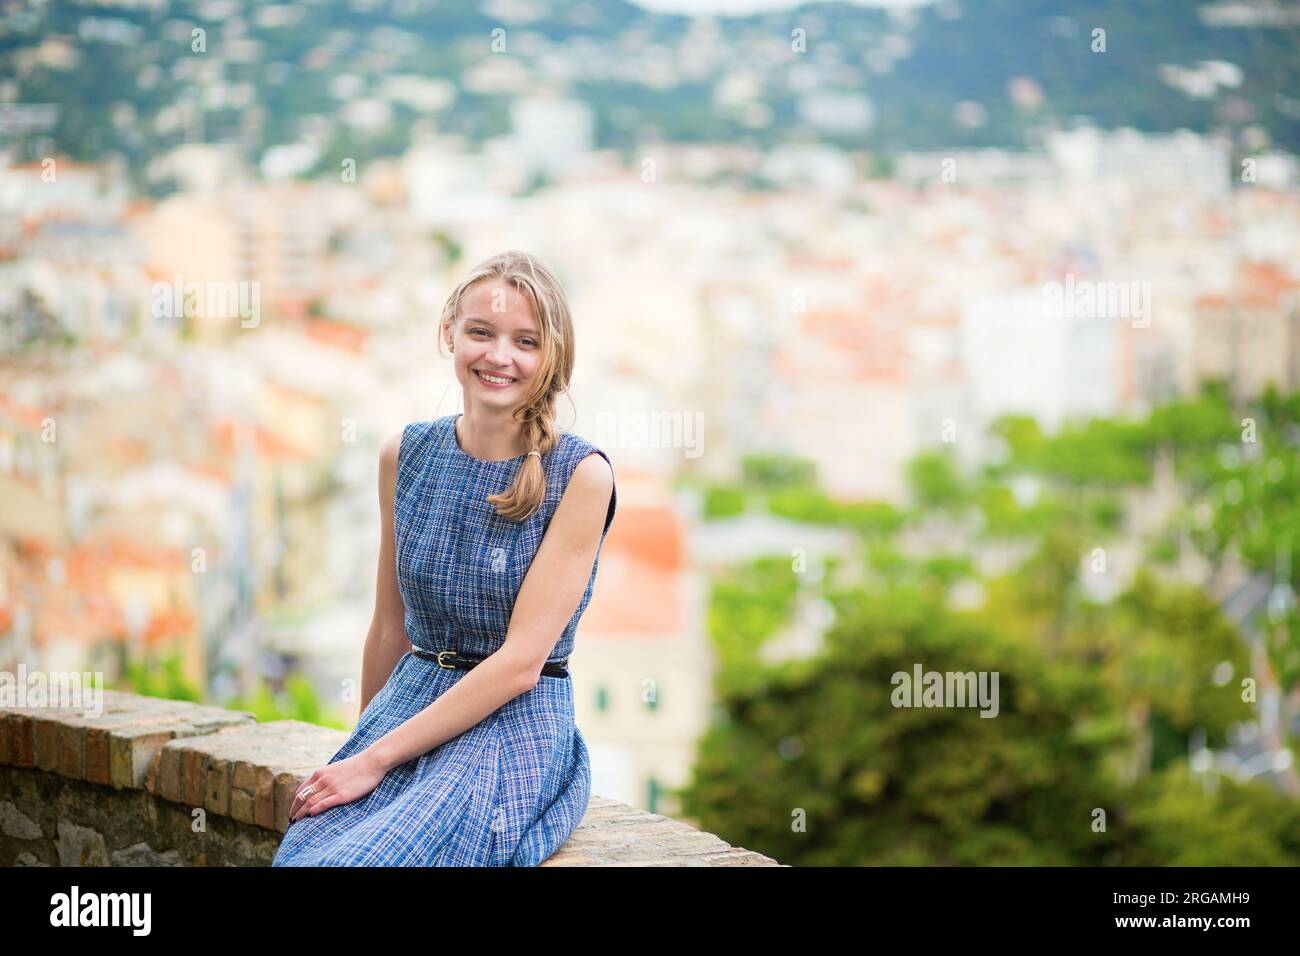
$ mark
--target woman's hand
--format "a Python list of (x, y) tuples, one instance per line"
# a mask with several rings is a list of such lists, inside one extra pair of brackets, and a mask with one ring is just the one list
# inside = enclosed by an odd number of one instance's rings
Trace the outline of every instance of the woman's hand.
[(359, 799), (372, 792), (382, 780), (386, 772), (368, 749), (314, 771), (299, 789), (290, 808), (290, 823), (305, 816), (313, 816), (332, 807)]

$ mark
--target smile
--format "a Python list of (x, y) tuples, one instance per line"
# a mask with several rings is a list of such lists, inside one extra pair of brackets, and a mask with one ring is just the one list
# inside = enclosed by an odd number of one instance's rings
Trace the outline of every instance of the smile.
[(512, 378), (495, 376), (475, 370), (476, 376), (486, 384), (497, 387), (503, 387), (514, 383), (516, 380)]

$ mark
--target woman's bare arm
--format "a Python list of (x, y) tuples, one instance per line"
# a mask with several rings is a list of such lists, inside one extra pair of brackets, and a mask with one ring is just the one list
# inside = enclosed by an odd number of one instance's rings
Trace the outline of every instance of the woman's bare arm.
[(592, 453), (577, 466), (517, 594), (503, 647), (470, 670), (438, 699), (366, 749), (383, 772), (423, 754), (475, 726), (513, 698), (534, 688), (547, 658), (582, 599), (594, 565), (613, 488), (613, 471), (602, 456)]
[(381, 534), (378, 564), (375, 607), (363, 654), (361, 712), (365, 710), (370, 701), (389, 679), (398, 660), (412, 648), (405, 632), (405, 609), (397, 582), (395, 562), (394, 505), (398, 454), (402, 435), (401, 431), (384, 442), (379, 455), (379, 487)]

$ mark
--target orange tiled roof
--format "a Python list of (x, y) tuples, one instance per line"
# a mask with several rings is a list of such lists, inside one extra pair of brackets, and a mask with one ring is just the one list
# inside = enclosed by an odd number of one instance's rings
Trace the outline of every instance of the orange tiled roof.
[[(128, 632), (125, 614), (108, 595), (108, 577), (115, 566), (154, 567), (164, 573), (185, 567), (189, 556), (181, 549), (157, 546), (120, 533), (78, 543), (60, 555), (51, 541), (32, 535), (19, 536), (14, 543), (19, 560), (9, 564), (13, 577), (11, 593), (30, 605), (34, 613), (35, 639), (39, 645), (53, 634), (90, 645), (108, 638), (124, 638)], [(196, 624), (194, 609), (184, 606), (173, 606), (155, 610), (142, 636), (147, 643), (192, 632)], [(58, 555), (64, 559), (64, 581), (52, 581), (46, 571), (49, 559)], [(12, 619), (12, 605), (0, 609), (0, 615), (6, 620)]]
[(685, 623), (683, 588), (686, 559), (685, 528), (675, 509), (665, 505), (635, 506), (621, 504), (601, 551), (601, 567), (590, 604), (582, 619), (582, 627), (588, 633), (601, 636), (679, 635)]
[(675, 510), (667, 505), (647, 506), (634, 506), (620, 503), (601, 553), (611, 549), (633, 553), (639, 561), (667, 569), (680, 570), (685, 564), (685, 535), (681, 520)]
[(681, 575), (637, 562), (631, 556), (615, 578), (621, 560), (612, 557), (607, 560), (602, 551), (601, 568), (589, 607), (584, 613), (580, 626), (582, 633), (603, 638), (661, 636), (666, 638), (679, 636), (686, 624)]
[(8, 417), (35, 431), (41, 430), (44, 418), (49, 414), (38, 408), (20, 403), (13, 399), (0, 394), (0, 414)]
[[(276, 459), (302, 461), (307, 461), (311, 458), (304, 450), (280, 438), (260, 425), (255, 425), (253, 429), (256, 455)], [(220, 448), (227, 454), (233, 454), (237, 448), (237, 419), (225, 418), (216, 423), (214, 427), (215, 439)]]
[(856, 381), (886, 380), (895, 381), (905, 378), (907, 366), (907, 352), (901, 336), (896, 330), (881, 327), (863, 316), (840, 312), (811, 312), (805, 319), (805, 326), (815, 336), (828, 338), (834, 343), (836, 350), (848, 357), (850, 366), (849, 376)]
[(309, 337), (344, 349), (357, 354), (364, 352), (369, 336), (368, 330), (340, 322), (317, 318), (313, 318), (306, 321), (306, 330)]
[(1284, 292), (1300, 288), (1300, 283), (1289, 273), (1273, 262), (1243, 262), (1240, 267), (1241, 279), (1247, 290), (1247, 300), (1261, 304), (1275, 304)]
[(1272, 262), (1255, 262), (1243, 261), (1239, 265), (1234, 289), (1228, 293), (1208, 293), (1200, 295), (1194, 300), (1196, 306), (1207, 309), (1220, 309), (1232, 307), (1267, 308), (1280, 305), (1285, 294), (1300, 289), (1300, 282), (1286, 270)]

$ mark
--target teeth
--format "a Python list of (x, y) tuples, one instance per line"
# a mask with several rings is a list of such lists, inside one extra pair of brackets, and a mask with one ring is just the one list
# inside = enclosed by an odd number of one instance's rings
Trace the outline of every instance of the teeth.
[(502, 378), (490, 375), (486, 373), (478, 372), (477, 374), (486, 381), (498, 384), (507, 384), (514, 381), (512, 378)]

